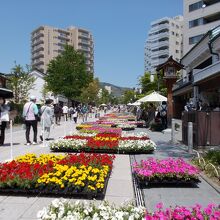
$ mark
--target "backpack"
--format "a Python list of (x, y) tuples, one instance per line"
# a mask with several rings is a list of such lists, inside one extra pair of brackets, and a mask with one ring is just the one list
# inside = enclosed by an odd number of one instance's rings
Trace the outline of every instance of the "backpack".
[(164, 109), (163, 105), (160, 113), (161, 118), (162, 117), (166, 117), (167, 113), (166, 106)]

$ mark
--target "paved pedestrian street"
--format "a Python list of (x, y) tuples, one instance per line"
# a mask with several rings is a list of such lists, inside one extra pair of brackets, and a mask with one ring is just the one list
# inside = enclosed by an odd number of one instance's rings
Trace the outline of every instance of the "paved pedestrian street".
[[(136, 160), (137, 162), (150, 157), (155, 157), (160, 159), (170, 157), (182, 157), (187, 160), (192, 157), (187, 152), (187, 148), (179, 144), (174, 145), (170, 144), (170, 133), (152, 132), (145, 128), (137, 128), (134, 133), (139, 133), (143, 131), (148, 133), (149, 137), (157, 144), (157, 148), (153, 154), (141, 154), (133, 156), (117, 154), (113, 164), (113, 168), (111, 176), (108, 183), (105, 199), (112, 203), (119, 205), (125, 201), (136, 201), (136, 196), (134, 188), (132, 177), (130, 161)], [(195, 188), (187, 187), (148, 187), (138, 190), (142, 190), (142, 194), (145, 205), (148, 210), (154, 210), (155, 206), (158, 202), (162, 202), (166, 207), (178, 205), (183, 205), (190, 206), (199, 203), (203, 206), (213, 203), (220, 204), (220, 197), (219, 193), (200, 177), (201, 182)], [(17, 219), (21, 220), (28, 219), (37, 219), (37, 212), (46, 206), (50, 204), (55, 197), (53, 196), (42, 196), (20, 195), (16, 196), (8, 194), (0, 195), (0, 219), (14, 220)], [(28, 146), (24, 145), (25, 141), (25, 131), (20, 127), (15, 127), (13, 134), (13, 148), (10, 147), (10, 134), (7, 130), (5, 145), (0, 147), (0, 162), (4, 162), (11, 159), (11, 155), (14, 157), (28, 153), (34, 153), (38, 155), (45, 153), (50, 153), (48, 143)], [(62, 122), (60, 126), (56, 126), (51, 132), (51, 138), (56, 139), (65, 135), (70, 134), (74, 131), (76, 126), (73, 121), (69, 121), (65, 122)], [(94, 118), (89, 118), (90, 122), (94, 120)], [(75, 199), (68, 198), (66, 199), (75, 201)], [(98, 204), (101, 201), (97, 200)]]

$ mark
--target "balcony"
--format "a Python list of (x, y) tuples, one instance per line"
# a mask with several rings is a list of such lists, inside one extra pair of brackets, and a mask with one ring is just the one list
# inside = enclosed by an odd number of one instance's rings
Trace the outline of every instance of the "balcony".
[(160, 41), (155, 43), (151, 43), (150, 46), (151, 46), (151, 50), (162, 47), (166, 46), (169, 47), (169, 41), (167, 40), (163, 41)]
[(169, 38), (169, 32), (163, 32), (165, 33), (161, 33), (149, 36), (149, 38), (148, 39), (152, 41), (152, 40), (156, 40), (162, 38)]
[(42, 58), (39, 59), (39, 58), (35, 60), (33, 60), (32, 65), (37, 66), (44, 65), (44, 59)]
[(169, 24), (161, 24), (154, 27), (151, 27), (150, 32), (151, 33), (165, 29), (169, 29)]
[(32, 47), (32, 52), (31, 50), (32, 54), (40, 51), (44, 51), (44, 49), (43, 45), (37, 45), (39, 46)]
[(32, 34), (32, 40), (39, 39), (37, 38), (44, 37), (44, 35), (43, 31), (41, 32), (40, 30), (39, 32), (35, 32), (35, 34)]
[(32, 47), (38, 46), (36, 45), (43, 44), (44, 43), (43, 39), (39, 39), (34, 41), (33, 40)]
[(203, 80), (207, 78), (215, 76), (215, 75), (220, 73), (220, 61), (217, 62), (201, 70), (193, 70), (194, 82), (194, 83), (198, 83), (198, 82)]
[(165, 55), (169, 55), (169, 50), (167, 49), (163, 50), (159, 50), (154, 52), (152, 50), (151, 54), (151, 58), (154, 58)]
[(33, 53), (32, 55), (32, 59), (44, 58), (44, 54), (40, 52), (36, 52), (38, 53)]

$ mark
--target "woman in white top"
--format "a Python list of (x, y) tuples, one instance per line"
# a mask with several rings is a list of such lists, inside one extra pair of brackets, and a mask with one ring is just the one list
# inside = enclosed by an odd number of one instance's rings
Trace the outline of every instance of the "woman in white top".
[(0, 129), (1, 127), (0, 145), (3, 145), (4, 144), (5, 136), (5, 130), (7, 123), (8, 121), (9, 123), (9, 112), (10, 108), (9, 106), (5, 104), (5, 99), (1, 97), (0, 98)]
[(44, 131), (44, 136), (45, 140), (49, 140), (50, 130), (50, 129), (54, 122), (53, 121), (54, 111), (53, 113), (53, 108), (51, 107), (52, 101), (53, 100), (49, 99), (45, 101), (45, 106), (44, 104), (41, 108), (41, 120), (42, 132), (40, 136), (41, 141), (43, 141), (43, 133)]

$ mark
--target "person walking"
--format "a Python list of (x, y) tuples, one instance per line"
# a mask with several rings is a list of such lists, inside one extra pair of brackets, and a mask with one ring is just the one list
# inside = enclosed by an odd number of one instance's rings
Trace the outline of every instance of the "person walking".
[(26, 141), (27, 141), (26, 145), (31, 145), (30, 138), (30, 132), (31, 126), (33, 129), (33, 134), (34, 132), (33, 141), (33, 145), (36, 145), (37, 143), (37, 121), (36, 116), (39, 113), (37, 105), (35, 104), (36, 102), (36, 98), (35, 96), (31, 96), (30, 99), (30, 101), (25, 104), (23, 108), (23, 115), (22, 113), (25, 122), (26, 128)]
[(163, 129), (163, 130), (167, 128), (167, 103), (164, 101), (163, 101), (161, 106), (159, 108), (160, 116)]
[(78, 112), (76, 108), (74, 108), (72, 116), (73, 116), (73, 121), (74, 119), (75, 124), (77, 124)]
[(54, 112), (55, 120), (56, 125), (60, 125), (62, 110), (62, 109), (59, 104), (55, 104), (54, 108)]
[(53, 121), (53, 115), (54, 117), (53, 109), (51, 105), (53, 101), (51, 99), (47, 99), (45, 102), (45, 106), (44, 104), (41, 108), (41, 126), (42, 128), (40, 138), (42, 142), (44, 136), (45, 140), (49, 140), (50, 131), (51, 127), (52, 126), (54, 122)]
[(68, 121), (68, 106), (66, 105), (64, 105), (62, 109), (64, 117), (64, 120), (67, 121)]
[(5, 99), (1, 97), (0, 98), (0, 131), (1, 129), (0, 138), (0, 145), (4, 145), (5, 135), (5, 129), (7, 125), (7, 122), (9, 122), (9, 112), (10, 108), (7, 104), (6, 106)]

